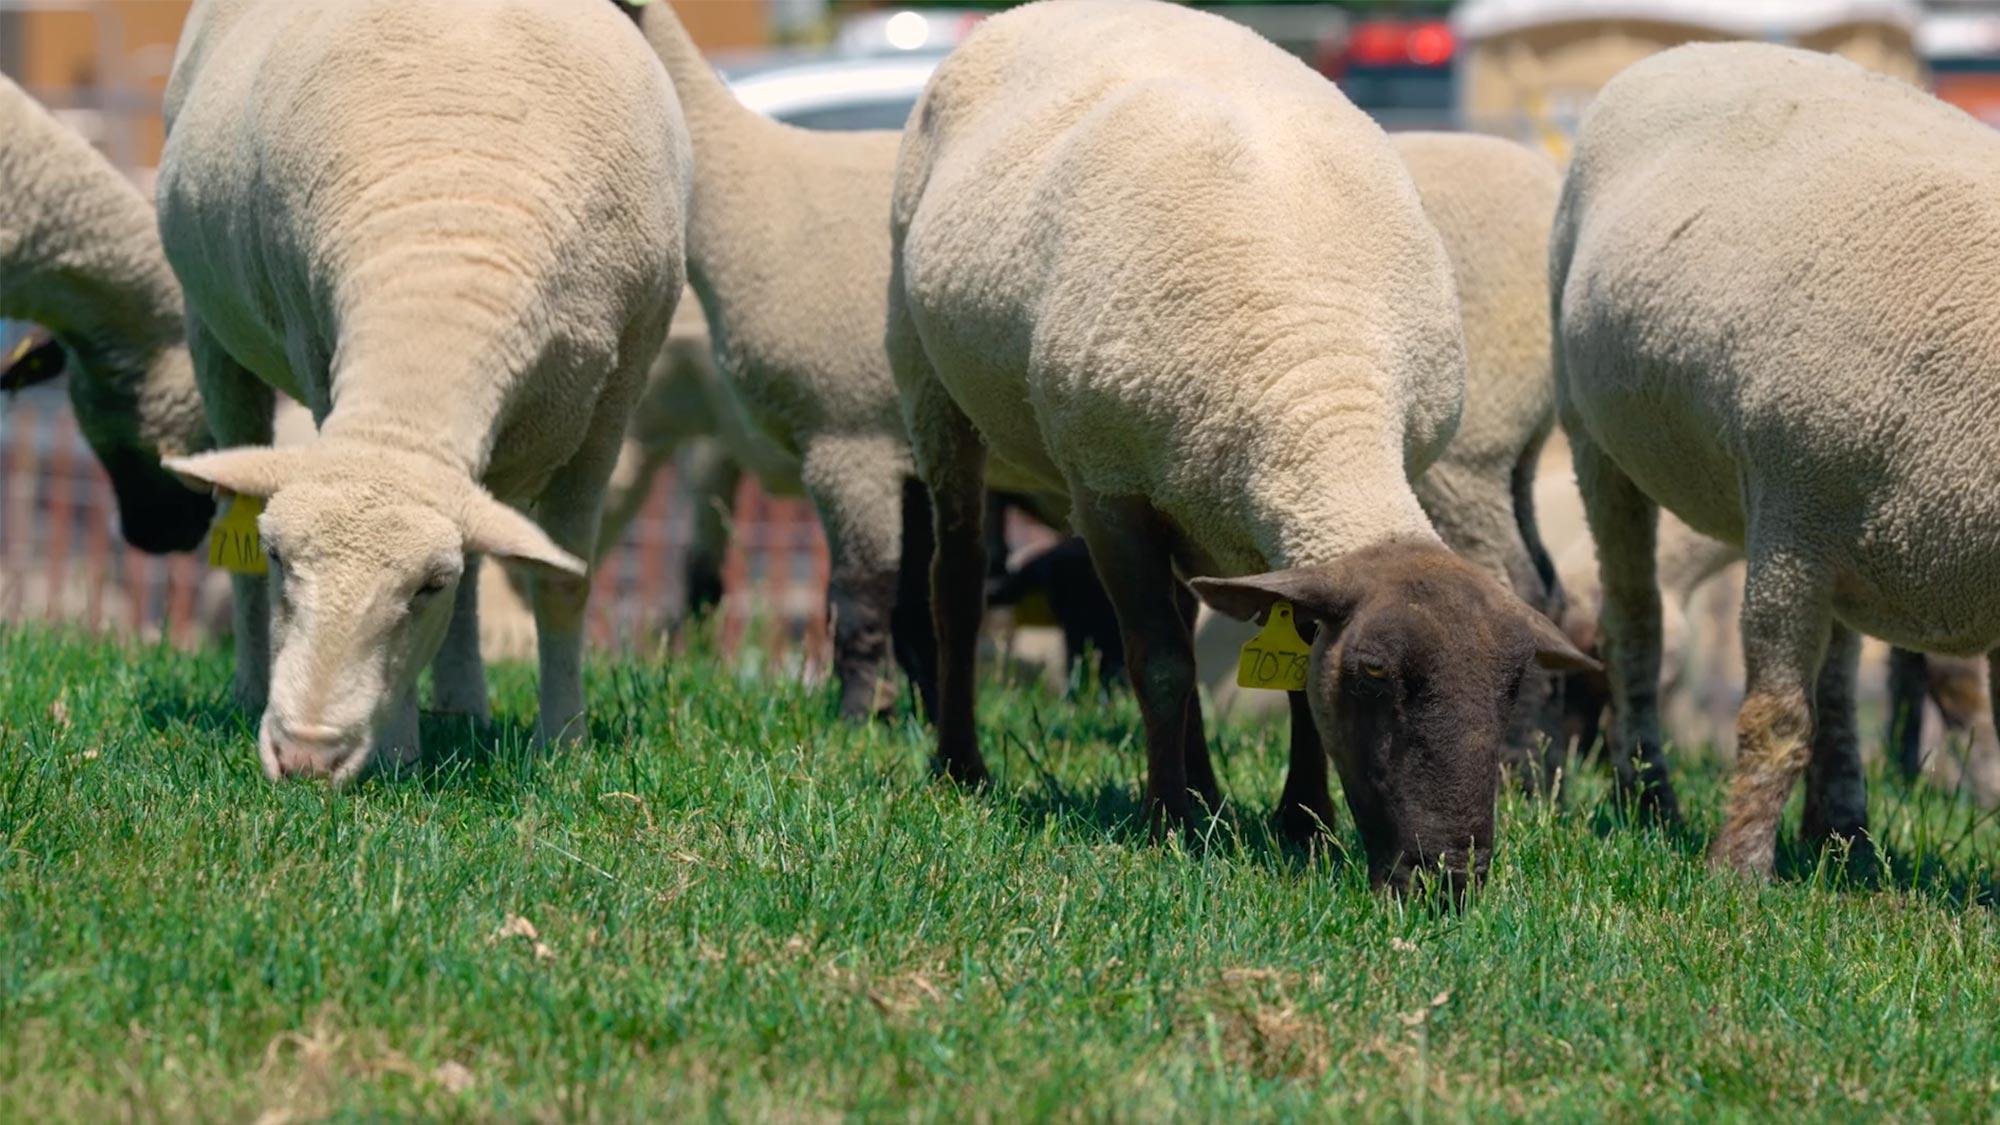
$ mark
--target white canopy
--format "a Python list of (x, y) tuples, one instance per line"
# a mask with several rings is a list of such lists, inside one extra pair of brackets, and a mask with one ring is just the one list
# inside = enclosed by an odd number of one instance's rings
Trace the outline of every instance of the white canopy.
[(1913, 31), (1922, 15), (1916, 0), (1463, 0), (1452, 17), (1455, 30), (1462, 39), (1475, 41), (1538, 26), (1585, 21), (1641, 21), (1703, 28), (1738, 37), (1756, 39), (1788, 39), (1848, 23), (1889, 23)]

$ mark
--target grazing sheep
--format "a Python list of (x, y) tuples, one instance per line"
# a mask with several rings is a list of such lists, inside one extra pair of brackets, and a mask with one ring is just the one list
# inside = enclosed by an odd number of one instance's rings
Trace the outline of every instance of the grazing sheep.
[[(1508, 584), (1529, 606), (1560, 621), (1563, 601), (1556, 573), (1537, 530), (1532, 499), (1536, 465), (1554, 420), (1546, 257), (1549, 233), (1562, 179), (1543, 153), (1509, 141), (1470, 134), (1404, 133), (1391, 138), (1420, 194), (1426, 214), (1442, 238), (1456, 278), (1466, 340), (1467, 386), (1460, 426), (1441, 456), (1414, 482), (1417, 496), (1438, 534), (1453, 551)], [(1556, 678), (1538, 671), (1524, 689), (1507, 745), (1529, 783), (1548, 783), (1562, 760)], [(1531, 751), (1546, 734), (1546, 760), (1530, 764)]]
[(897, 272), (891, 291), (890, 353), (936, 522), (935, 619), (940, 657), (937, 768), (968, 783), (987, 777), (974, 730), (972, 668), (984, 575), (981, 494), (989, 456), (1066, 495), (1115, 606), (1148, 737), (1148, 805), (1173, 822), (1219, 802), (1194, 687), (1193, 600), (1177, 573), (1237, 576), (1195, 580), (1202, 598), (1236, 617), (1260, 616), (1286, 600), (1316, 626), (1307, 690), (1293, 693), (1293, 759), (1280, 811), (1287, 833), (1306, 838), (1333, 820), (1325, 762), (1335, 760), (1376, 880), (1403, 885), (1417, 868), (1440, 862), (1456, 882), (1483, 869), (1491, 849), (1498, 759), (1512, 700), (1531, 662), (1585, 663), (1552, 622), (1441, 544), (1408, 482), (1439, 455), (1457, 423), (1466, 361), (1450, 262), (1402, 163), (1383, 132), (1316, 73), (1231, 21), (1150, 0), (1080, 0), (1015, 9), (987, 20), (933, 74), (904, 138), (892, 215)]
[(890, 252), (885, 222), (899, 134), (892, 132), (816, 132), (772, 121), (743, 106), (704, 60), (668, 4), (654, 3), (640, 11), (641, 27), (677, 85), (697, 154), (687, 248), (690, 279), (714, 334), (717, 366), (758, 427), (798, 460), (802, 480), (820, 515), (832, 558), (829, 598), (843, 717), (860, 719), (884, 710), (894, 699), (894, 682), (885, 677), (896, 605), (906, 486), (913, 472), (883, 342)]
[(19, 358), (0, 380), (7, 391), (70, 371), (69, 392), (79, 426), (109, 476), (118, 504), (123, 535), (135, 548), (154, 553), (190, 550), (209, 528), (211, 498), (184, 485), (160, 466), (161, 457), (196, 452), (210, 444), (184, 338), (180, 292), (161, 249), (152, 209), (138, 191), (84, 139), (60, 123), (13, 82), (0, 77), (0, 273), (0, 316), (34, 321), (53, 332), (55, 347)]
[[(440, 649), (448, 623), (472, 624), (479, 553), (534, 563), (543, 743), (582, 737), (581, 647), (590, 553), (618, 443), (683, 283), (682, 236), (691, 155), (669, 79), (612, 6), (553, 0), (337, 0), (305, 7), (280, 0), (210, 0), (191, 11), (167, 93), (168, 139), (159, 181), (163, 244), (187, 294), (190, 345), (212, 429), (230, 447), (269, 442), (274, 387), (307, 403), (319, 432), (303, 449), (228, 448), (170, 464), (225, 491), (269, 499), (258, 525), (272, 558), (270, 583), (237, 584), (238, 692), (248, 706), (265, 705), (258, 746), (267, 773), (354, 777), (378, 747), (414, 757), (416, 670)], [(484, 711), (483, 684), (476, 697), (439, 701), (448, 710)], [(503, 501), (531, 503), (533, 521)]]
[(1990, 432), (1995, 316), (1975, 280), (1999, 270), (2000, 210), (1989, 189), (2000, 174), (2000, 143), (1985, 126), (1912, 87), (1822, 55), (1763, 44), (1679, 47), (1627, 70), (1604, 89), (1584, 120), (1551, 247), (1560, 405), (1599, 558), (1621, 778), (1662, 816), (1677, 809), (1659, 752), (1660, 608), (1655, 559), (1656, 506), (1668, 508), (1697, 531), (1742, 547), (1748, 564), (1742, 622), (1747, 678), (1732, 791), (1712, 856), (1717, 865), (1768, 875), (1780, 812), (1801, 770), (1806, 774), (1805, 838), (1859, 838), (1866, 827), (1865, 790), (1849, 708), (1825, 709), (1827, 692), (1850, 693), (1859, 630), (1911, 649), (1966, 655), (1988, 652), (2000, 638), (2000, 606), (1992, 581), (2000, 538), (2000, 459)]

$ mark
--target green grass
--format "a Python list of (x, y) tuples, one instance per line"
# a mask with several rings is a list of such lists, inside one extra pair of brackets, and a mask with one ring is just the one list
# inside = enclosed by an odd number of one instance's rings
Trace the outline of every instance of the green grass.
[[(989, 690), (983, 709), (998, 791), (966, 795), (927, 780), (924, 735), (913, 723), (849, 730), (830, 722), (831, 693), (734, 678), (702, 656), (594, 668), (590, 747), (551, 759), (527, 756), (532, 676), (502, 669), (497, 728), (476, 739), (440, 720), (425, 735), (453, 760), (415, 779), (372, 781), (349, 793), (263, 782), (245, 722), (225, 705), (229, 660), (18, 630), (0, 633), (0, 1119), (424, 1117), (487, 1119), (1105, 1118), (1653, 1119), (1670, 1116), (1990, 1119), (2000, 1114), (2000, 827), (1947, 798), (1876, 781), (1871, 813), (1892, 863), (1880, 886), (1846, 884), (1833, 865), (1795, 854), (1769, 887), (1707, 872), (1700, 839), (1621, 826), (1594, 775), (1559, 809), (1509, 796), (1491, 882), (1467, 910), (1452, 913), (1371, 893), (1359, 864), (1275, 848), (1263, 827), (1282, 767), (1280, 727), (1226, 727), (1216, 742), (1226, 792), (1244, 803), (1200, 851), (1151, 844), (1133, 818), (1142, 760), (1131, 703), (1071, 703), (1028, 689)], [(1718, 768), (1687, 764), (1683, 798), (1704, 832), (1719, 808)], [(510, 916), (528, 919), (539, 937), (505, 933)]]

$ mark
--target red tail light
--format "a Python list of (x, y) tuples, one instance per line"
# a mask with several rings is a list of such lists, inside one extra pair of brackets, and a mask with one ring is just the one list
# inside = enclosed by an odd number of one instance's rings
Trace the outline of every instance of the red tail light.
[(1455, 37), (1446, 21), (1365, 20), (1354, 25), (1344, 46), (1326, 53), (1322, 70), (1332, 75), (1342, 74), (1352, 67), (1430, 67), (1448, 65), (1455, 51)]

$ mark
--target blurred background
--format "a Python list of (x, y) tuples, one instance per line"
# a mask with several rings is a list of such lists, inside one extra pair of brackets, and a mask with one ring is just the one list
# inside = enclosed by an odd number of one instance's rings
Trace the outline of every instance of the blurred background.
[[(1335, 82), (1388, 129), (1472, 129), (1521, 139), (1563, 159), (1580, 113), (1611, 74), (1650, 53), (1687, 41), (1749, 38), (1829, 50), (1931, 89), (1990, 123), (2000, 126), (2000, 2), (1888, 0), (1465, 0), (1459, 3), (1218, 2), (1198, 4), (1256, 29)], [(60, 385), (29, 390), (0, 406), (0, 619), (50, 620), (190, 645), (226, 622), (227, 589), (199, 556), (148, 558), (119, 543), (110, 491), (71, 420)], [(872, 0), (675, 0), (674, 7), (747, 104), (768, 115), (810, 128), (899, 128), (935, 62), (987, 15), (1006, 4), (882, 3)], [(149, 192), (162, 141), (160, 102), (186, 0), (0, 0), (0, 69), (57, 112)], [(815, 519), (801, 502), (767, 498), (747, 479), (739, 497), (721, 611), (724, 646), (813, 669), (824, 653), (825, 551)], [(655, 488), (619, 551), (601, 568), (592, 629), (600, 644), (643, 647), (655, 642), (668, 607), (682, 603), (681, 564), (694, 515), (685, 493), (670, 480)], [(0, 322), (0, 356), (7, 355), (25, 327)]]

